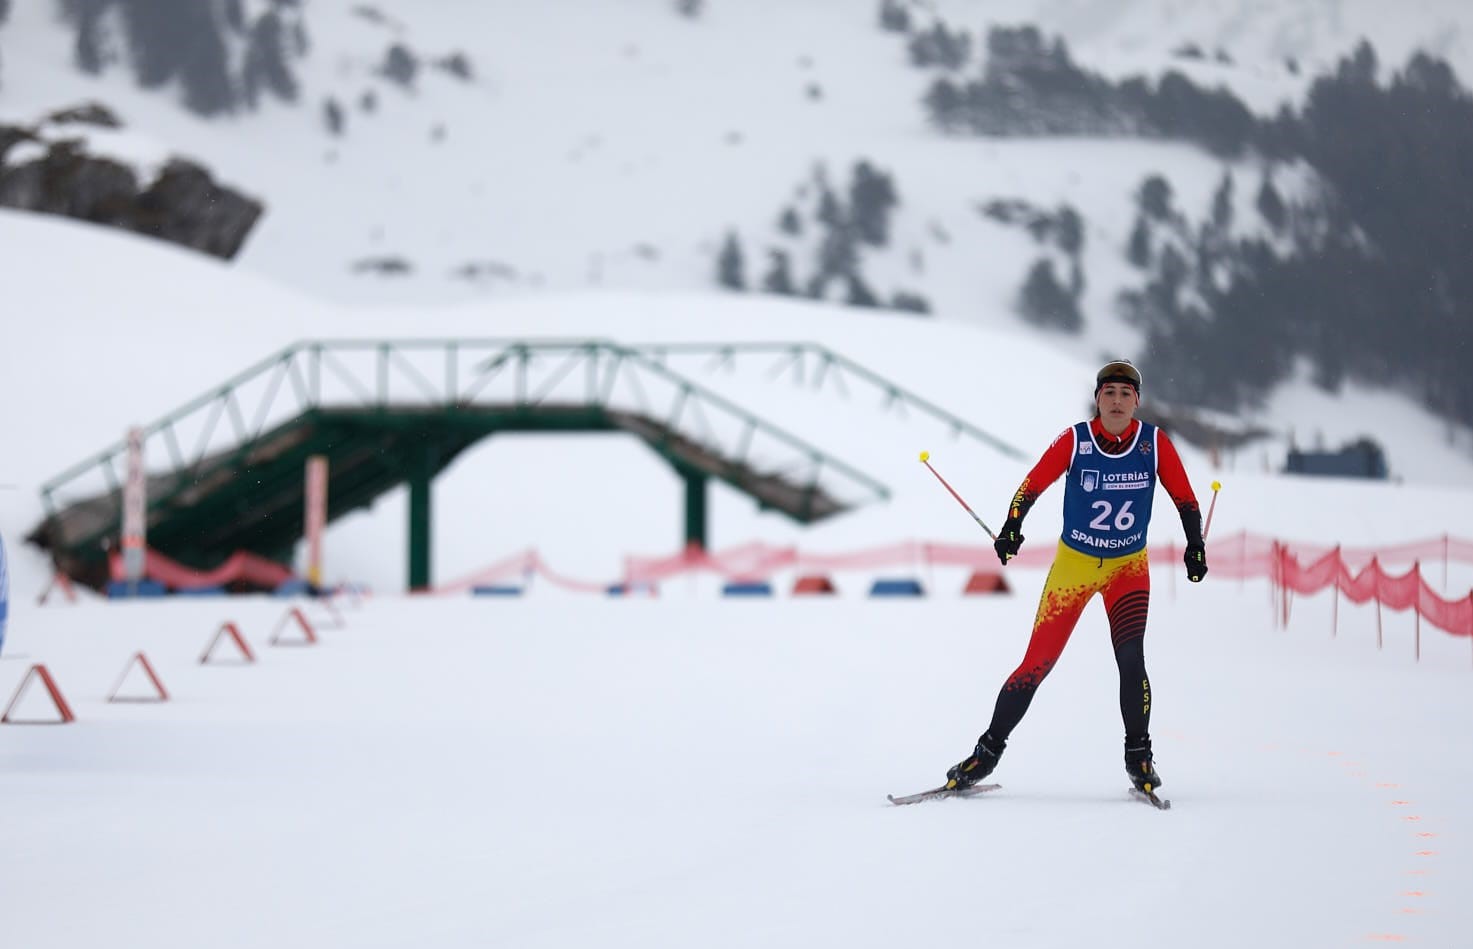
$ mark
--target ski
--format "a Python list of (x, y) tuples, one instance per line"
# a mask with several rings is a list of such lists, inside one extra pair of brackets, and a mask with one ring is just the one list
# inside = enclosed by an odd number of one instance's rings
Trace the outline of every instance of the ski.
[(1001, 784), (980, 784), (965, 788), (948, 788), (944, 786), (912, 794), (899, 796), (887, 795), (887, 799), (894, 805), (908, 805), (924, 801), (956, 797), (972, 797), (1001, 788)]
[(1160, 810), (1168, 810), (1172, 807), (1170, 799), (1162, 799), (1152, 791), (1146, 791), (1134, 788), (1131, 788), (1129, 792), (1133, 798), (1140, 801), (1151, 805)]

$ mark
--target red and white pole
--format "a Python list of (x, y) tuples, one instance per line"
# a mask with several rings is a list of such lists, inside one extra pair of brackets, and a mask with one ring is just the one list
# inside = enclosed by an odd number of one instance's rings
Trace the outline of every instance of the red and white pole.
[(997, 541), (997, 536), (980, 518), (929, 462), (929, 452), (923, 450), (920, 454), (920, 460), (942, 484), (946, 489), (983, 529), (992, 540)]
[(304, 531), (307, 543), (307, 557), (306, 574), (308, 582), (315, 588), (322, 585), (322, 536), (325, 528), (327, 507), (328, 459), (320, 454), (307, 458), (305, 478), (305, 518)]
[(1203, 529), (1203, 543), (1205, 544), (1210, 528), (1218, 494), (1222, 487), (1219, 481), (1214, 480), (1211, 484), (1212, 492), (1213, 492), (1206, 520)]
[(146, 562), (146, 482), (143, 460), (143, 436), (141, 428), (133, 427), (128, 430), (126, 445), (126, 470), (121, 539), (125, 579), (131, 585), (137, 585), (144, 577)]

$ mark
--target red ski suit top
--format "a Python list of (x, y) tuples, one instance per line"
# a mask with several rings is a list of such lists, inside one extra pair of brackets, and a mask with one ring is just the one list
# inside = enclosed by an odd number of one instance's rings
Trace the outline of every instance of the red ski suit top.
[[(1009, 517), (1021, 521), (1040, 495), (1067, 471), (1074, 450), (1073, 425), (1058, 436), (1022, 481), (1009, 506)], [(1157, 447), (1157, 476), (1160, 484), (1168, 493), (1185, 523), (1189, 515), (1199, 513), (1199, 506), (1179, 455), (1166, 432), (1158, 428)], [(1120, 436), (1113, 435), (1105, 430), (1097, 416), (1090, 423), (1090, 429), (1101, 449), (1108, 454), (1119, 454), (1129, 448), (1141, 423), (1133, 419)], [(1192, 532), (1188, 527), (1189, 540)]]

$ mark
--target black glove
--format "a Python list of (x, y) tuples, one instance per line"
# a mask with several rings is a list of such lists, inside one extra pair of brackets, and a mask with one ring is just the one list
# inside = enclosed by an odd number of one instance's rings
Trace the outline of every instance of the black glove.
[(994, 542), (994, 548), (1002, 564), (1006, 565), (1009, 560), (1017, 554), (1024, 539), (1020, 532), (1021, 521), (1010, 518), (1005, 521)]
[(1199, 582), (1204, 578), (1208, 571), (1205, 556), (1205, 547), (1203, 543), (1188, 543), (1185, 549), (1184, 560), (1189, 580), (1194, 583)]

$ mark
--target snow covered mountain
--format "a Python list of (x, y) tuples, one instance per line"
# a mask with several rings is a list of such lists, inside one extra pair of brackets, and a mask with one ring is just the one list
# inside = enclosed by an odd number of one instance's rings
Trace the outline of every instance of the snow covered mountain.
[[(1047, 344), (1082, 359), (1141, 350), (1141, 330), (1118, 317), (1118, 297), (1143, 279), (1128, 257), (1142, 186), (1155, 175), (1167, 182), (1182, 234), (1210, 219), (1228, 181), (1236, 234), (1266, 231), (1257, 196), (1267, 180), (1289, 199), (1316, 186), (1304, 165), (1219, 157), (1191, 143), (1123, 138), (954, 138), (937, 134), (921, 102), (943, 67), (916, 68), (910, 39), (940, 25), (970, 38), (959, 73), (978, 70), (988, 28), (1029, 23), (1066, 42), (1079, 67), (1116, 79), (1178, 69), (1206, 87), (1222, 84), (1262, 116), (1302, 97), (1310, 81), (1368, 37), (1390, 68), (1422, 48), (1473, 74), (1464, 4), (1431, 1), (1389, 9), (1371, 2), (1208, 2), (1041, 0), (999, 8), (981, 1), (565, 0), (556, 4), (318, 0), (301, 3), (230, 0), (166, 8), (120, 0), (12, 3), (0, 29), (0, 122), (33, 123), (58, 108), (101, 101), (125, 123), (121, 130), (64, 130), (99, 152), (157, 168), (171, 155), (194, 159), (266, 207), (235, 264), (311, 295), (357, 305), (439, 305), (583, 288), (709, 290), (723, 273), (751, 290), (785, 281), (837, 302), (856, 297), (987, 328), (1022, 329), (1023, 288), (1045, 268), (1081, 324), (1075, 334), (1045, 330)], [(884, 207), (881, 238), (835, 249), (825, 240), (825, 197), (857, 195), (868, 181)], [(1309, 441), (1326, 430), (1323, 399), (1306, 384), (1289, 386), (1246, 422)], [(212, 65), (166, 53), (189, 22), (210, 26)], [(824, 267), (848, 253), (863, 285), (825, 278)], [(885, 27), (886, 12), (905, 15), (906, 31)], [(1450, 427), (1446, 439), (1466, 446), (1467, 433)]]

